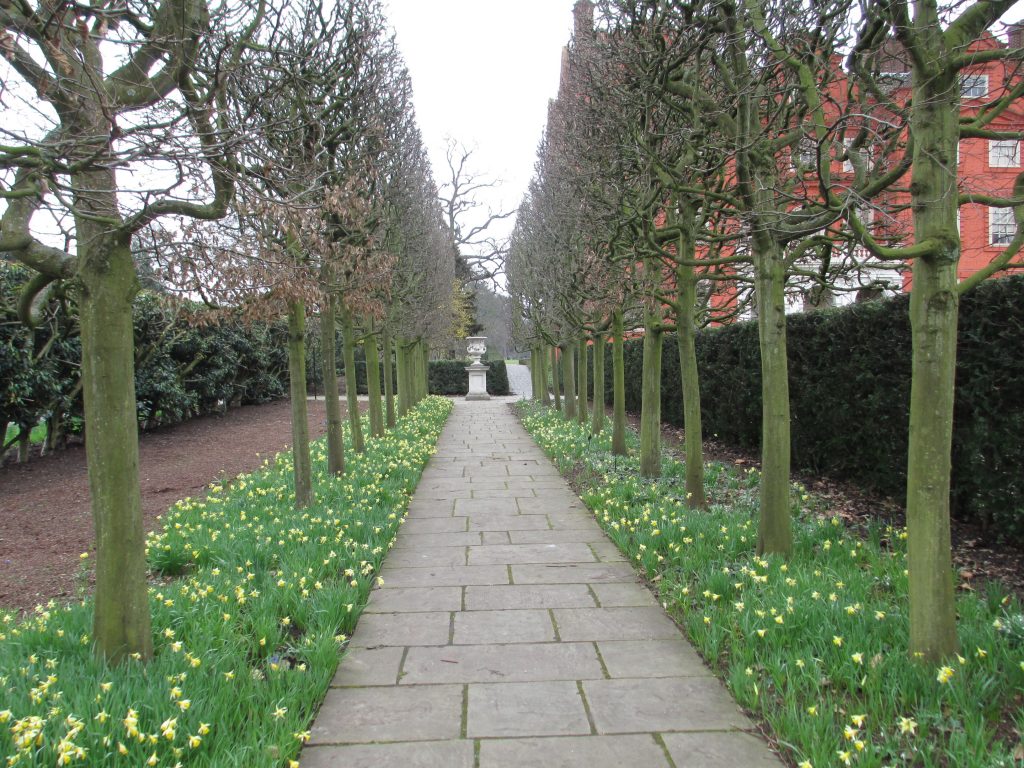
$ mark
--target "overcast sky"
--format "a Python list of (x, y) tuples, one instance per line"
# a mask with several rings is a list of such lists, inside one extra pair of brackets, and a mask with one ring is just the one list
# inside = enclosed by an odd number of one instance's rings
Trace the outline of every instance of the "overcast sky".
[[(450, 135), (474, 150), (472, 169), (503, 181), (491, 204), (509, 210), (517, 207), (532, 175), (535, 154), (546, 120), (548, 100), (557, 94), (562, 47), (568, 43), (572, 27), (572, 0), (385, 0), (389, 16), (412, 78), (418, 122), (431, 156), (436, 181), (441, 185), (445, 176), (445, 138)], [(504, 229), (511, 229), (512, 219), (508, 220)]]

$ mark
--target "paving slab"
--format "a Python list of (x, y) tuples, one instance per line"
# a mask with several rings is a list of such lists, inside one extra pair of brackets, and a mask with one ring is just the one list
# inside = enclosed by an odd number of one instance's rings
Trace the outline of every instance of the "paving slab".
[(711, 677), (712, 673), (689, 642), (680, 637), (662, 640), (614, 640), (597, 642), (598, 650), (610, 678), (628, 678), (702, 676)]
[(577, 684), (573, 681), (545, 681), (524, 683), (473, 684), (468, 687), (467, 737), (532, 736), (590, 734), (591, 728)]
[(483, 544), (481, 532), (456, 531), (445, 533), (408, 533), (397, 540), (394, 549), (398, 550), (441, 547), (463, 547)]
[(331, 687), (360, 687), (384, 685), (392, 686), (396, 684), (399, 676), (401, 664), (405, 651), (403, 647), (366, 648), (356, 647), (349, 649), (344, 656), (336, 674), (331, 683)]
[(507, 544), (512, 543), (509, 531), (481, 531), (480, 534), (482, 539), (482, 543), (487, 545), (498, 544)]
[(448, 643), (450, 636), (451, 616), (449, 612), (418, 613), (364, 614), (360, 619), (350, 642), (355, 647), (409, 646), (414, 645), (442, 645)]
[(555, 640), (556, 636), (550, 613), (545, 610), (482, 610), (464, 612), (455, 614), (453, 641), (455, 645), (471, 645), (546, 642)]
[[(397, 567), (431, 567), (467, 565), (467, 546), (456, 547), (446, 546), (440, 547), (396, 548), (388, 557), (389, 566)], [(486, 563), (472, 563), (476, 564), (488, 564)]]
[[(483, 514), (494, 515), (510, 515), (519, 514), (520, 510), (518, 506), (516, 497), (509, 495), (504, 497), (461, 499), (455, 501), (454, 514), (460, 516), (466, 516)], [(507, 493), (506, 488), (501, 491)]]
[[(670, 768), (664, 750), (650, 734), (639, 735), (567, 737), (520, 739), (493, 739), (481, 740), (479, 768), (626, 768), (633, 766), (648, 768)], [(730, 766), (740, 765), (733, 762)]]
[(451, 683), (604, 679), (604, 672), (593, 643), (555, 643), (429, 647), (409, 647), (402, 669), (400, 685)]
[(595, 583), (606, 582), (618, 582), (637, 583), (637, 575), (628, 563), (585, 563), (571, 564), (527, 564), (511, 566), (513, 583), (522, 584)]
[(655, 679), (620, 679), (585, 681), (582, 684), (598, 733), (623, 733), (681, 731), (722, 731), (750, 729), (754, 726), (740, 711), (735, 702), (717, 679), (708, 677), (682, 677)]
[(582, 543), (550, 543), (546, 544), (521, 544), (469, 547), (468, 564), (478, 565), (503, 563), (508, 564), (537, 563), (581, 563), (596, 562), (597, 559), (589, 545)]
[(550, 530), (550, 523), (548, 517), (544, 515), (520, 515), (477, 514), (468, 517), (454, 518), (468, 521), (468, 531), (503, 531), (526, 530)]
[(597, 542), (608, 543), (606, 534), (597, 527), (588, 527), (574, 529), (526, 530), (510, 531), (511, 543), (517, 544), (560, 543), (572, 542), (589, 543)]
[(561, 639), (568, 641), (593, 641), (617, 639), (624, 640), (649, 640), (681, 637), (679, 630), (660, 607), (604, 607), (600, 608), (584, 608), (556, 609), (552, 611)]
[(465, 589), (465, 607), (467, 611), (492, 610), (513, 610), (535, 608), (563, 608), (596, 607), (595, 599), (587, 584), (559, 584), (549, 585), (472, 586)]
[(372, 591), (365, 613), (410, 613), (459, 611), (462, 607), (462, 590), (459, 586), (443, 587), (429, 587), (382, 588)]
[(384, 579), (384, 587), (414, 587), (429, 584), (441, 586), (488, 585), (509, 584), (508, 567), (499, 565), (465, 566), (454, 566), (443, 568), (389, 567), (386, 561), (380, 576)]
[(421, 534), (434, 533), (467, 532), (466, 517), (454, 517), (449, 513), (448, 515), (431, 517), (408, 519), (401, 524), (400, 532)]
[(413, 742), (338, 746), (311, 746), (303, 749), (301, 763), (303, 768), (474, 768), (474, 746), (472, 740), (463, 740), (436, 742)]
[(649, 589), (637, 583), (597, 583), (589, 585), (601, 607), (648, 606), (655, 606), (659, 603)]
[(403, 686), (360, 688), (333, 688), (329, 690), (311, 730), (310, 745), (361, 743), (390, 741), (439, 740), (458, 738), (461, 732), (463, 703), (463, 687), (459, 685), (435, 685), (431, 686)]
[(740, 765), (746, 768), (778, 768), (780, 761), (778, 757), (766, 749), (763, 739), (750, 734), (739, 732), (712, 732), (710, 733), (667, 733), (663, 735), (665, 745), (677, 768), (733, 768)]
[(455, 402), (455, 407), (381, 571), (382, 582), (371, 594), (301, 756), (303, 768), (672, 768), (782, 765), (682, 634), (569, 486), (527, 435), (502, 399)]

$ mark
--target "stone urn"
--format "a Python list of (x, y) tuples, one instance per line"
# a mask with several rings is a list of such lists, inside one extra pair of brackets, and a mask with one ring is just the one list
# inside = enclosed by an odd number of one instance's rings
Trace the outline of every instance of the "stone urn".
[(486, 352), (486, 337), (467, 337), (467, 351), (473, 364), (477, 365), (481, 364), (481, 358)]
[(465, 400), (489, 400), (486, 384), (486, 374), (490, 367), (481, 363), (481, 357), (486, 353), (486, 337), (467, 337), (467, 351), (471, 358), (471, 364), (465, 368), (469, 377), (468, 393)]

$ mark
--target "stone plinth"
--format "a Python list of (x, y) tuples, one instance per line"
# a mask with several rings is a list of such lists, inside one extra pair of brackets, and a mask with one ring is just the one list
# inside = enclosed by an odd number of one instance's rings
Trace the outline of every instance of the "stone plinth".
[(487, 392), (486, 381), (486, 377), (489, 366), (479, 363), (475, 363), (464, 368), (468, 372), (469, 380), (469, 389), (465, 400), (489, 400), (490, 396)]

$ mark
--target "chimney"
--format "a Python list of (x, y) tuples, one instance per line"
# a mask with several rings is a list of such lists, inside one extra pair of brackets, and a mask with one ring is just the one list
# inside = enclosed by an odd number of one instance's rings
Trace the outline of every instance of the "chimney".
[(1010, 49), (1024, 48), (1024, 23), (1014, 23), (1008, 25), (1008, 45)]
[(574, 36), (576, 40), (581, 40), (589, 38), (593, 36), (594, 22), (594, 3), (589, 0), (577, 0), (573, 8), (574, 24)]

